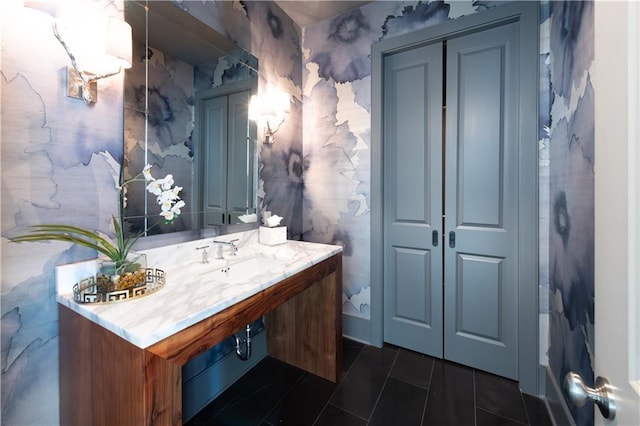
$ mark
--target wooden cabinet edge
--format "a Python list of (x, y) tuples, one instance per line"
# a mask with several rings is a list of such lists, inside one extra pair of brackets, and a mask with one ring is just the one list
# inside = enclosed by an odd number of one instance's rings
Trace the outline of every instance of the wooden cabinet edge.
[[(150, 352), (181, 365), (185, 364), (190, 360), (203, 353), (246, 325), (260, 318), (280, 305), (313, 285), (321, 279), (337, 270), (341, 270), (342, 257), (339, 253), (288, 278), (256, 294), (157, 343), (147, 348)], [(339, 278), (341, 287), (341, 273)]]

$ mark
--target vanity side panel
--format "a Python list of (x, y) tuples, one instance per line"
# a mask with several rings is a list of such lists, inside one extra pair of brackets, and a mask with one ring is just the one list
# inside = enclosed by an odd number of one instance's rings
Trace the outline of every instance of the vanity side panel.
[(342, 351), (341, 302), (342, 278), (341, 255), (339, 255), (335, 271), (317, 281), (307, 289), (270, 312), (266, 318), (267, 340), (268, 353), (273, 357), (303, 369), (333, 382), (337, 382), (342, 372)]
[(81, 321), (73, 311), (59, 305), (58, 313), (59, 329), (59, 367), (60, 425), (94, 425), (92, 404), (93, 398), (92, 377), (91, 379), (92, 365), (90, 354), (91, 342), (91, 321)]
[(145, 400), (144, 412), (147, 414), (145, 425), (182, 425), (182, 370), (181, 366), (169, 361), (163, 359), (147, 351), (145, 351)]
[[(94, 426), (104, 426), (120, 424), (149, 424), (143, 422), (145, 418), (143, 401), (145, 397), (143, 351), (116, 335), (91, 321), (92, 326), (91, 335), (92, 347), (90, 348), (92, 361), (93, 395)], [(83, 322), (88, 320), (76, 314)]]
[(179, 425), (182, 421), (181, 368), (135, 346), (97, 324), (77, 314), (64, 306), (59, 305), (60, 343), (60, 365), (61, 425), (99, 426), (128, 425)]

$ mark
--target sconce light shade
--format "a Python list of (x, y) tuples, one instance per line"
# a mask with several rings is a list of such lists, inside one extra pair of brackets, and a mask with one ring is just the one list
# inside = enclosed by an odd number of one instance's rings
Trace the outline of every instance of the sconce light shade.
[(112, 76), (121, 72), (122, 68), (132, 68), (132, 30), (130, 25), (123, 20), (113, 16), (105, 16), (101, 6), (96, 2), (78, 0), (62, 8), (60, 0), (23, 0), (24, 7), (41, 11), (49, 15), (53, 18), (52, 26), (53, 32), (56, 38), (64, 48), (72, 64), (67, 69), (67, 96), (84, 100), (87, 104), (97, 102), (97, 80)]
[[(257, 121), (264, 120), (265, 124), (265, 138), (264, 142), (271, 144), (275, 142), (274, 134), (277, 132), (284, 121), (286, 113), (290, 112), (290, 99), (288, 93), (269, 90), (266, 94), (252, 96), (250, 102), (248, 115), (250, 120)], [(277, 127), (273, 128), (277, 122)]]
[(44, 13), (53, 17), (56, 17), (58, 10), (59, 5), (53, 0), (23, 0), (23, 6), (27, 8), (38, 10)]
[[(56, 22), (53, 23), (53, 30), (54, 34), (67, 53), (71, 61), (71, 66), (67, 70), (67, 96), (84, 100), (88, 104), (97, 102), (97, 80), (112, 76), (121, 72), (122, 68), (130, 68), (132, 64), (132, 48), (131, 29), (130, 25), (121, 19), (114, 17), (109, 17), (106, 25), (99, 26), (96, 22), (96, 27), (102, 30), (102, 34), (86, 34), (70, 31), (64, 36), (70, 36), (71, 40), (66, 40), (59, 30)], [(87, 48), (75, 49), (82, 45), (81, 41), (95, 43)], [(85, 36), (86, 40), (75, 40)], [(93, 54), (99, 50), (99, 55)], [(101, 39), (102, 43), (96, 42)]]

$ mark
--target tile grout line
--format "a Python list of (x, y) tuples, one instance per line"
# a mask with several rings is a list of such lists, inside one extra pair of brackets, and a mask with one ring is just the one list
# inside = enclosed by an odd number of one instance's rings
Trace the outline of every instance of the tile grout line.
[[(352, 362), (348, 369), (344, 373), (344, 374), (336, 385), (336, 387), (333, 391), (320, 411), (317, 416), (313, 423), (315, 425), (321, 417), (324, 412), (329, 405), (333, 405), (330, 402), (340, 386), (347, 376), (360, 357), (366, 345), (363, 344), (358, 353), (358, 354)], [(343, 410), (344, 411), (353, 414), (342, 408), (337, 406), (335, 407)], [(344, 350), (344, 342), (343, 344), (343, 352)]]
[[(399, 348), (395, 352), (394, 359), (387, 373), (384, 383), (379, 392), (375, 402), (371, 410), (367, 421), (367, 425), (369, 425), (372, 419), (373, 414), (378, 405), (383, 392), (396, 362), (399, 354)], [(382, 349), (384, 350), (384, 345)]]
[(477, 425), (477, 406), (476, 377), (476, 369), (472, 369), (473, 375), (472, 373), (473, 391), (473, 407), (474, 425), (478, 426)]
[(531, 419), (529, 415), (529, 410), (525, 400), (524, 401), (524, 396), (521, 390), (520, 392), (521, 401), (523, 404), (524, 410), (527, 422), (527, 425), (530, 426), (531, 424)]
[(430, 395), (435, 367), (435, 358), (433, 358), (431, 364), (431, 371), (429, 376), (429, 380), (426, 391), (426, 395), (422, 413), (420, 424), (421, 426), (424, 422), (426, 413), (427, 405), (429, 401), (429, 397)]
[(526, 426), (531, 426), (527, 423), (523, 423), (517, 420), (510, 417), (499, 414), (480, 407), (478, 407), (477, 410), (480, 410), (484, 412), (500, 418), (503, 419), (516, 423), (519, 425)]
[(285, 392), (283, 396), (279, 399), (272, 409), (261, 419), (261, 423), (266, 423), (272, 425), (267, 420), (271, 414), (277, 410), (286, 399), (293, 391), (296, 386), (302, 382), (308, 373), (304, 372), (297, 381), (291, 385), (287, 392)]

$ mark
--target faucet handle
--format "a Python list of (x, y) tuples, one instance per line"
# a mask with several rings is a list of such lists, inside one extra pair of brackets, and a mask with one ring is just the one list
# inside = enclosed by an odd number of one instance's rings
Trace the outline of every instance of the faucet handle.
[(208, 259), (208, 255), (207, 248), (211, 247), (209, 245), (205, 245), (207, 246), (197, 247), (196, 250), (202, 250), (202, 258), (201, 263), (206, 264), (204, 263), (209, 263)]
[(223, 259), (223, 253), (222, 255), (223, 247), (223, 246), (227, 246), (231, 247), (232, 251), (232, 255), (236, 255), (238, 249), (236, 245), (234, 243), (240, 239), (233, 239), (235, 240), (228, 241), (224, 241), (214, 240), (213, 243), (217, 245), (217, 249), (218, 259)]

